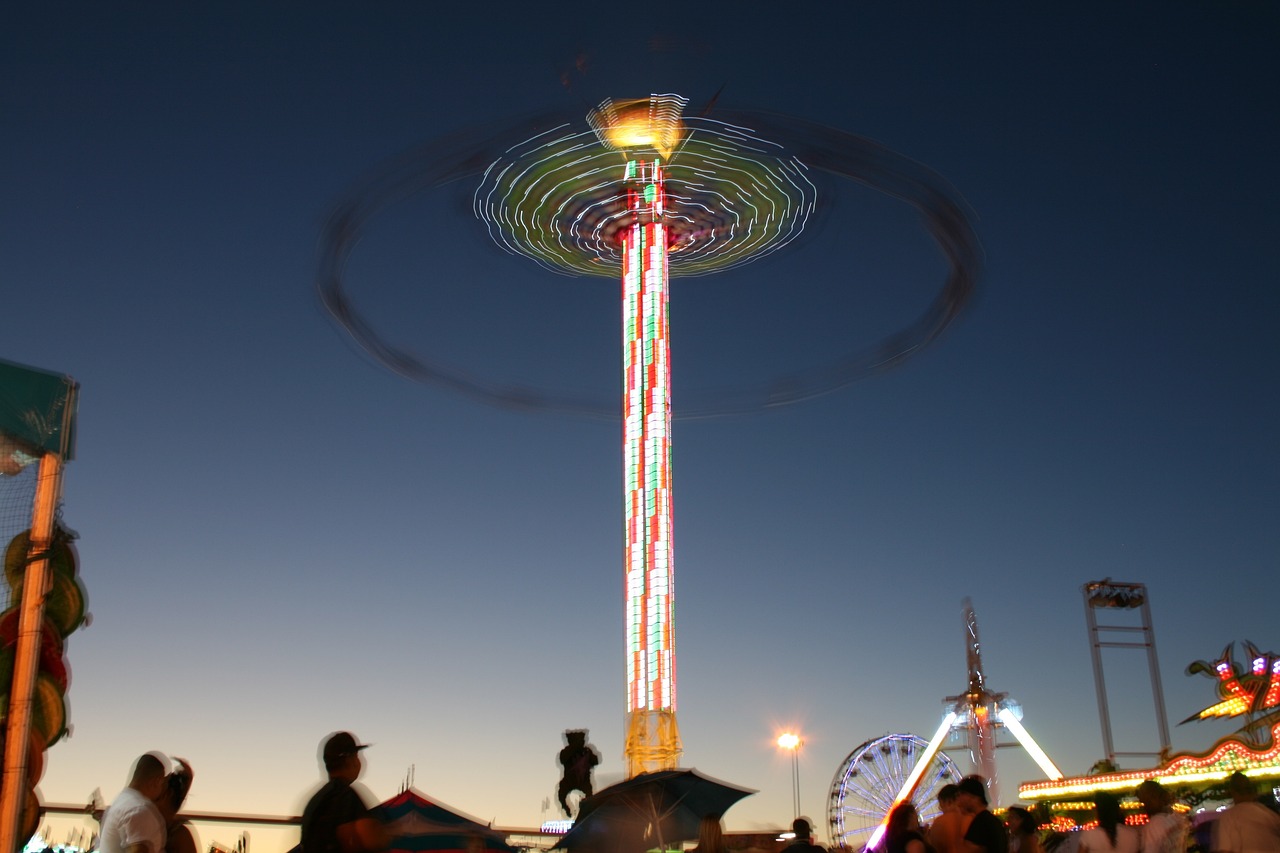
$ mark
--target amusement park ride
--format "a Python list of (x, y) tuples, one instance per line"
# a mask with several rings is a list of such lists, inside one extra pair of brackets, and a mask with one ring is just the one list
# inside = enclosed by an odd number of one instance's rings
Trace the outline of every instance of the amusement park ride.
[[(764, 159), (747, 155), (741, 142), (714, 125), (686, 126), (680, 115), (688, 101), (676, 95), (654, 95), (646, 100), (602, 103), (586, 117), (591, 133), (552, 138), (540, 136), (506, 153), (488, 169), (476, 196), (476, 213), (498, 234), (520, 234), (516, 245), (539, 261), (573, 267), (585, 258), (590, 272), (597, 272), (603, 258), (616, 254), (621, 271), (623, 352), (624, 559), (627, 776), (676, 768), (682, 750), (677, 720), (672, 529), (671, 408), (668, 304), (671, 265), (710, 269), (740, 263), (766, 247), (784, 244), (799, 233), (814, 204), (813, 187), (794, 158)], [(716, 249), (716, 227), (697, 213), (741, 209), (732, 199), (746, 187), (762, 188), (773, 181), (774, 190), (761, 196), (774, 215), (753, 225), (754, 236), (727, 253)], [(712, 159), (718, 150), (742, 183), (728, 184), (713, 177)], [(585, 239), (584, 251), (566, 251), (566, 240)], [(566, 207), (577, 212), (570, 221), (557, 221)]]
[[(960, 772), (943, 745), (949, 736), (964, 735), (974, 770), (988, 779), (992, 802), (999, 803), (994, 752), (997, 740), (999, 729), (1007, 729), (1044, 771), (1047, 779), (1022, 783), (1018, 792), (1022, 801), (1047, 804), (1055, 814), (1054, 826), (1064, 830), (1076, 825), (1067, 813), (1088, 811), (1090, 795), (1101, 790), (1130, 795), (1142, 780), (1154, 779), (1184, 800), (1199, 797), (1237, 771), (1273, 786), (1280, 782), (1280, 655), (1262, 652), (1245, 642), (1248, 658), (1243, 664), (1234, 660), (1232, 643), (1217, 660), (1192, 662), (1186, 672), (1214, 677), (1219, 699), (1182, 722), (1244, 716), (1242, 728), (1202, 753), (1171, 755), (1147, 592), (1143, 584), (1104, 580), (1085, 584), (1083, 590), (1106, 757), (1086, 776), (1066, 778), (1027, 733), (1006, 693), (992, 693), (986, 686), (975, 614), (967, 598), (963, 607), (969, 681), (965, 693), (947, 698), (943, 723), (930, 741), (910, 734), (892, 734), (866, 742), (853, 751), (838, 770), (831, 786), (829, 816), (832, 846), (855, 850), (876, 848), (888, 813), (898, 803), (912, 799), (925, 822), (937, 815), (937, 789), (960, 778)], [(1104, 647), (1145, 651), (1150, 668), (1157, 726), (1161, 740), (1160, 765), (1142, 770), (1117, 770), (1115, 760), (1119, 756), (1144, 756), (1152, 753), (1116, 752), (1111, 734), (1101, 651)], [(1139, 624), (1100, 623), (1094, 610), (1137, 612)], [(1115, 638), (1140, 634), (1141, 640)]]
[(603, 102), (582, 121), (578, 116), (547, 115), (477, 134), (450, 137), (388, 164), (336, 208), (323, 237), (318, 289), (327, 308), (366, 351), (399, 374), (503, 406), (612, 419), (619, 413), (616, 395), (603, 405), (571, 395), (494, 380), (417, 356), (382, 338), (343, 291), (345, 268), (367, 222), (383, 209), (418, 193), (479, 175), (472, 208), (498, 246), (554, 272), (572, 276), (622, 277), (623, 372), (624, 546), (626, 763), (628, 775), (675, 768), (682, 750), (677, 720), (671, 489), (671, 421), (668, 303), (669, 277), (708, 275), (770, 255), (798, 239), (815, 210), (820, 181), (842, 177), (910, 205), (950, 268), (936, 297), (913, 322), (866, 348), (848, 350), (837, 362), (767, 380), (754, 376), (747, 386), (704, 394), (702, 405), (681, 402), (684, 417), (709, 417), (777, 407), (821, 396), (900, 363), (926, 347), (957, 317), (975, 289), (981, 254), (967, 214), (944, 180), (921, 165), (867, 139), (794, 117), (706, 108), (697, 115), (684, 115), (687, 98), (656, 93), (645, 99)]
[(967, 743), (974, 771), (986, 777), (992, 803), (999, 803), (995, 755), (995, 748), (1008, 745), (999, 743), (999, 730), (1007, 730), (1050, 778), (1062, 778), (1058, 769), (1020, 723), (1017, 704), (1009, 701), (1006, 693), (994, 693), (988, 689), (981, 656), (977, 619), (970, 599), (964, 599), (963, 614), (968, 682), (964, 693), (946, 698), (944, 718), (929, 742), (910, 734), (891, 734), (863, 743), (846, 758), (834, 777), (830, 793), (828, 817), (832, 845), (855, 850), (876, 847), (883, 832), (884, 822), (894, 805), (910, 799), (916, 803), (922, 822), (928, 822), (938, 815), (937, 792), (943, 785), (959, 781), (961, 774), (955, 762), (945, 752), (944, 742), (957, 736)]
[[(507, 151), (489, 167), (475, 198), (475, 208), (499, 243), (559, 269), (598, 275), (615, 256), (621, 267), (623, 314), (624, 587), (625, 591), (627, 775), (675, 768), (682, 750), (677, 723), (671, 491), (671, 410), (668, 305), (670, 271), (699, 275), (735, 266), (778, 250), (798, 237), (815, 208), (816, 187), (807, 163), (783, 145), (740, 124), (682, 115), (688, 100), (674, 94), (655, 94), (646, 99), (603, 103), (586, 117), (594, 138), (570, 132), (543, 134)], [(939, 243), (951, 257), (953, 273), (947, 287), (969, 289), (972, 236), (957, 206), (947, 210), (951, 240)], [(907, 355), (908, 350), (880, 352), (882, 365)], [(829, 170), (833, 159), (822, 154), (813, 158)], [(812, 138), (801, 144), (817, 155)], [(910, 201), (912, 192), (893, 191)]]
[[(387, 206), (461, 179), (479, 178), (471, 206), (498, 246), (557, 274), (621, 278), (624, 387), (622, 397), (624, 488), (625, 756), (628, 776), (676, 767), (682, 748), (677, 726), (668, 298), (671, 277), (709, 275), (770, 255), (796, 241), (815, 210), (822, 180), (842, 177), (905, 202), (914, 209), (950, 267), (942, 289), (914, 323), (829, 365), (681, 401), (682, 417), (706, 417), (764, 409), (811, 399), (901, 362), (936, 339), (970, 299), (980, 267), (980, 251), (964, 209), (937, 174), (871, 141), (794, 117), (720, 110), (685, 116), (686, 98), (657, 94), (643, 100), (605, 101), (586, 117), (544, 116), (492, 131), (448, 138), (388, 164), (338, 206), (323, 236), (319, 289), (326, 308), (371, 355), (402, 375), (502, 406), (613, 420), (620, 409), (616, 395), (606, 402), (494, 379), (420, 357), (382, 338), (343, 290), (344, 269), (368, 222)], [(872, 837), (891, 805), (913, 795), (927, 821), (939, 785), (960, 775), (944, 744), (954, 734), (966, 741), (974, 769), (991, 779), (993, 800), (999, 800), (993, 754), (1002, 729), (1022, 745), (1050, 778), (1020, 787), (1022, 799), (1051, 799), (1070, 785), (1021, 725), (1017, 705), (987, 687), (973, 609), (966, 600), (964, 616), (968, 682), (963, 693), (947, 698), (943, 721), (931, 739), (895, 734), (869, 741), (850, 754), (833, 781), (830, 817), (833, 844), (856, 848)], [(1108, 761), (1113, 758), (1099, 652), (1103, 647), (1147, 647), (1156, 697), (1160, 691), (1144, 587), (1104, 582), (1085, 586), (1086, 602)], [(1103, 641), (1095, 608), (1142, 609), (1144, 643)], [(1209, 713), (1223, 713), (1253, 696), (1255, 703), (1280, 702), (1280, 686), (1251, 694), (1241, 685)], [(1236, 745), (1191, 762), (1245, 761)], [(1219, 662), (1211, 671), (1235, 673), (1234, 664)], [(1168, 752), (1167, 725), (1161, 723), (1161, 752)], [(1251, 672), (1221, 683), (1246, 685)], [(1106, 778), (1089, 776), (1088, 791)], [(1280, 668), (1267, 672), (1280, 683)]]
[[(1186, 668), (1187, 675), (1203, 674), (1214, 678), (1219, 699), (1181, 722), (1185, 723), (1201, 720), (1243, 717), (1244, 725), (1200, 753), (1169, 754), (1169, 738), (1155, 656), (1147, 591), (1143, 584), (1113, 582), (1108, 579), (1084, 585), (1083, 590), (1093, 649), (1104, 741), (1108, 754), (1105, 771), (1074, 778), (1055, 778), (1024, 783), (1019, 789), (1020, 799), (1054, 806), (1102, 791), (1129, 793), (1145, 779), (1154, 779), (1179, 797), (1200, 797), (1208, 790), (1222, 785), (1229, 775), (1238, 771), (1273, 788), (1280, 782), (1280, 654), (1259, 651), (1252, 643), (1244, 643), (1249, 657), (1242, 664), (1234, 659), (1234, 643), (1228, 645), (1216, 661), (1195, 661)], [(1120, 647), (1148, 649), (1161, 749), (1157, 766), (1136, 770), (1116, 770), (1115, 756), (1144, 754), (1115, 752), (1111, 738), (1098, 648), (1105, 645), (1100, 640), (1094, 609), (1141, 612), (1141, 625), (1127, 630), (1142, 633), (1145, 643), (1110, 643)]]

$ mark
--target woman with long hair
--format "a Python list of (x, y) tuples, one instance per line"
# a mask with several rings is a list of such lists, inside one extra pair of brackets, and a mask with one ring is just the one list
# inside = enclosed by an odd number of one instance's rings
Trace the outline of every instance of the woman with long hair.
[(729, 853), (723, 837), (723, 829), (720, 816), (712, 814), (704, 817), (700, 823), (698, 844), (694, 849), (693, 853)]
[(904, 801), (893, 808), (888, 817), (883, 848), (886, 853), (934, 853), (928, 844), (920, 830), (919, 815), (912, 801)]
[(175, 758), (176, 768), (165, 779), (165, 785), (160, 797), (155, 802), (164, 819), (167, 829), (167, 837), (165, 853), (197, 853), (198, 847), (193, 831), (178, 814), (189, 791), (193, 780), (194, 773), (188, 761), (181, 758)]
[(1009, 832), (1009, 853), (1041, 853), (1038, 831), (1038, 823), (1034, 816), (1025, 808), (1018, 806), (1010, 806), (1006, 813), (1006, 821)]
[(1094, 794), (1095, 810), (1098, 821), (1098, 827), (1082, 832), (1079, 844), (1079, 853), (1135, 853), (1139, 850), (1141, 837), (1137, 830), (1124, 824), (1123, 815), (1118, 797), (1108, 792), (1101, 791)]

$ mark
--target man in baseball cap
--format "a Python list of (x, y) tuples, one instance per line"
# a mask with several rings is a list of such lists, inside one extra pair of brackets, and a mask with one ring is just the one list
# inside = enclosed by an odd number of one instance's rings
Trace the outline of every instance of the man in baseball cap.
[(371, 813), (368, 804), (352, 786), (364, 770), (360, 754), (368, 745), (359, 743), (350, 732), (340, 731), (330, 735), (323, 743), (322, 755), (328, 781), (308, 802), (301, 820), (301, 853), (372, 853), (386, 849), (388, 842), (385, 831)]
[(972, 775), (964, 778), (958, 784), (957, 800), (962, 810), (974, 814), (964, 835), (964, 848), (967, 853), (1008, 853), (1008, 837), (1007, 830), (1003, 822), (989, 811), (985, 781), (982, 776)]

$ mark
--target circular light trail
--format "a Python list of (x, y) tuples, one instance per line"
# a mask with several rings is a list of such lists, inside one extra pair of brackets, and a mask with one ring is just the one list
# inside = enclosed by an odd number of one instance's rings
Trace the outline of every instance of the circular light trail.
[[(778, 146), (754, 136), (748, 128), (704, 118), (684, 118), (684, 136), (664, 165), (669, 267), (671, 276), (703, 275), (736, 266), (772, 253), (799, 236), (816, 205), (817, 190), (805, 165)], [(528, 256), (550, 270), (569, 274), (617, 277), (621, 262), (620, 234), (631, 225), (618, 150), (601, 145), (592, 129), (565, 125), (514, 146), (488, 167), (474, 198), (474, 212), (488, 226), (491, 237), (506, 250)]]
[[(981, 249), (962, 200), (945, 180), (928, 168), (869, 139), (798, 118), (776, 114), (717, 110), (713, 116), (683, 117), (685, 131), (665, 165), (670, 243), (669, 260), (671, 277), (699, 276), (732, 268), (781, 250), (798, 239), (816, 207), (818, 173), (846, 179), (897, 199), (913, 208), (950, 268), (936, 294), (911, 323), (871, 345), (849, 340), (838, 357), (824, 365), (745, 381), (681, 398), (676, 418), (691, 419), (750, 412), (792, 404), (834, 392), (872, 374), (896, 366), (934, 341), (972, 298), (981, 269)], [(581, 117), (547, 114), (498, 126), (481, 127), (442, 137), (379, 166), (335, 207), (322, 233), (317, 285), (323, 304), (360, 346), (386, 367), (413, 380), (445, 388), (489, 404), (609, 420), (619, 419), (616, 393), (570, 394), (475, 374), (437, 355), (428, 357), (384, 337), (359, 310), (343, 284), (347, 263), (367, 228), (387, 208), (460, 180), (476, 180), (472, 207), (497, 244), (559, 274), (616, 278), (620, 269), (619, 236), (628, 226), (630, 217), (618, 176), (623, 162), (617, 151), (603, 144)], [(838, 267), (831, 287), (874, 287)]]

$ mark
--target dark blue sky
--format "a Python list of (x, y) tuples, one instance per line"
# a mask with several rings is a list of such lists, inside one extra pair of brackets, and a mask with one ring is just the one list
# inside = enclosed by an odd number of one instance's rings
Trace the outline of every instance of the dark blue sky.
[[(729, 813), (733, 829), (788, 820), (790, 772), (770, 742), (779, 726), (803, 729), (802, 805), (821, 822), (830, 776), (856, 744), (887, 731), (932, 732), (944, 698), (965, 687), (960, 600), (975, 601), (991, 685), (1021, 700), (1029, 729), (1068, 772), (1082, 772), (1102, 754), (1079, 586), (1105, 576), (1149, 584), (1171, 719), (1181, 719), (1214, 700), (1210, 684), (1181, 670), (1236, 640), (1280, 648), (1269, 598), (1278, 555), (1280, 319), (1275, 94), (1280, 16), (1271, 2), (1086, 4), (1049, 12), (1018, 5), (717, 3), (647, 9), (402, 4), (120, 9), (81, 4), (11, 10), (1, 28), (3, 358), (69, 373), (81, 382), (80, 443), (65, 483), (65, 521), (76, 530), (95, 622), (71, 639), (73, 737), (53, 748), (41, 792), (54, 802), (117, 789), (133, 756), (152, 747), (190, 757), (199, 772), (192, 809), (288, 813), (315, 778), (318, 739), (341, 727), (374, 742), (367, 782), (388, 797), (412, 763), (423, 791), (499, 824), (535, 824), (554, 785), (561, 729), (590, 727), (605, 782), (622, 774), (621, 467), (618, 426), (490, 408), (399, 378), (365, 358), (321, 309), (313, 288), (321, 229), (335, 201), (380, 162), (429, 139), (546, 109), (584, 112), (601, 99), (673, 91), (727, 108), (775, 110), (868, 136), (939, 171), (967, 199), (986, 252), (979, 298), (935, 345), (896, 370), (808, 404), (741, 418), (677, 423), (674, 445), (680, 713), (688, 765), (761, 791)], [(351, 261), (349, 288), (362, 307), (403, 346), (490, 376), (534, 379), (607, 397), (618, 382), (617, 286), (605, 279), (563, 279), (498, 251), (467, 212), (469, 187), (454, 185), (381, 216)], [(907, 208), (848, 183), (831, 192), (822, 230), (795, 250), (723, 275), (675, 283), (671, 307), (675, 398), (823, 362), (909, 321), (935, 293), (945, 267)], [(1118, 662), (1111, 694), (1119, 738), (1139, 749), (1154, 744), (1144, 669)], [(1228, 729), (1180, 727), (1173, 746), (1199, 750)], [(1013, 762), (1005, 791), (1035, 772)]]

